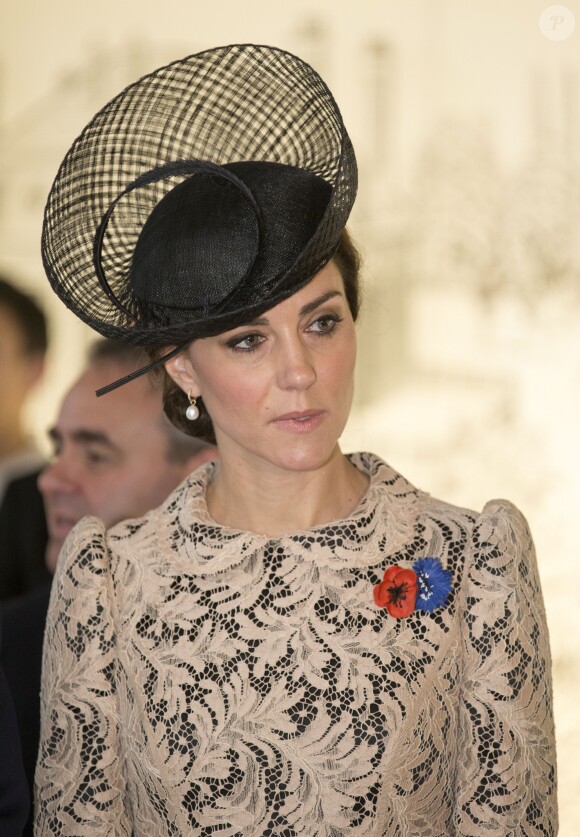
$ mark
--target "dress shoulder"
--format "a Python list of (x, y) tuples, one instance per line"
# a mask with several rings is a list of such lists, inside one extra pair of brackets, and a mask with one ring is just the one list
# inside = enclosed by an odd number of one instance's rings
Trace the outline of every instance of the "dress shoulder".
[(463, 587), (464, 605), (475, 615), (467, 599), (478, 598), (481, 602), (473, 627), (478, 635), (490, 630), (500, 616), (512, 618), (514, 631), (525, 630), (525, 625), (518, 621), (518, 617), (529, 617), (541, 620), (543, 639), (549, 660), (548, 631), (534, 543), (527, 520), (519, 509), (509, 501), (501, 499), (488, 502), (481, 513), (475, 518), (472, 531), (470, 559), (466, 568)]
[(47, 658), (58, 664), (58, 655), (46, 653), (50, 632), (66, 628), (63, 635), (69, 639), (76, 623), (77, 631), (77, 642), (82, 644), (89, 633), (87, 626), (91, 621), (91, 616), (98, 604), (101, 614), (109, 614), (110, 606), (108, 591), (109, 585), (108, 573), (109, 563), (105, 525), (97, 517), (85, 517), (73, 528), (67, 537), (61, 550), (52, 584), (45, 632), (44, 649), (44, 664), (47, 665)]
[(99, 518), (92, 516), (85, 516), (77, 523), (66, 538), (59, 556), (55, 573), (54, 581), (58, 583), (62, 575), (70, 572), (73, 566), (85, 568), (97, 562), (101, 564), (105, 557), (106, 549), (106, 535), (107, 531), (105, 525)]
[(474, 534), (474, 543), (478, 543), (483, 539), (504, 547), (511, 558), (524, 554), (535, 563), (535, 551), (529, 525), (523, 513), (511, 501), (504, 499), (493, 499), (485, 504), (484, 508), (475, 521)]

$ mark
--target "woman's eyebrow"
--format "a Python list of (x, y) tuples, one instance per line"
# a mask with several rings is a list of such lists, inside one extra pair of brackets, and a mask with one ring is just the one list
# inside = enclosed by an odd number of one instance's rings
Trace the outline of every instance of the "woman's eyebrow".
[[(331, 298), (342, 295), (338, 290), (332, 290), (321, 295), (310, 302), (305, 304), (299, 311), (299, 316), (304, 316), (312, 312)], [(250, 326), (264, 326), (269, 325), (269, 321), (267, 317), (263, 316), (252, 320), (245, 325)]]
[(330, 299), (341, 295), (339, 291), (333, 290), (321, 295), (309, 303), (305, 304), (300, 310), (300, 316), (306, 315), (316, 310), (319, 306), (323, 304)]

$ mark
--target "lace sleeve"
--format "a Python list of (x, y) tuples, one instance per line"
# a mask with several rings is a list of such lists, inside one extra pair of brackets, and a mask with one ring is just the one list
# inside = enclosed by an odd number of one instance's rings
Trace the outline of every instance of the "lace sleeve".
[(73, 531), (65, 544), (53, 584), (44, 640), (41, 704), (41, 737), (35, 781), (36, 835), (129, 835), (131, 831), (126, 806), (124, 769), (119, 746), (119, 728), (114, 681), (115, 663), (115, 633), (112, 619), (108, 559), (104, 530), (100, 521), (87, 517)]
[(457, 782), (457, 833), (466, 837), (488, 835), (553, 835), (557, 833), (556, 766), (552, 704), (551, 663), (547, 627), (533, 544), (526, 521), (517, 509), (505, 501), (494, 501), (486, 506), (474, 527), (472, 560), (466, 570), (464, 593), (463, 647), (465, 666), (460, 716), (459, 762)]

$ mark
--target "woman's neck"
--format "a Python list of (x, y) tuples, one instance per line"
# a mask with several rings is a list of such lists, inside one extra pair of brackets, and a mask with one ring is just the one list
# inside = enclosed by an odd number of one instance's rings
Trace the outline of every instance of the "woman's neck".
[(336, 451), (324, 465), (312, 471), (283, 471), (272, 467), (267, 463), (258, 468), (254, 462), (251, 468), (244, 462), (230, 462), (227, 457), (221, 457), (215, 477), (207, 491), (207, 509), (216, 522), (236, 529), (249, 531), (273, 537), (286, 535), (346, 517), (357, 507), (368, 486), (368, 477), (357, 469), (341, 452), (337, 445)]

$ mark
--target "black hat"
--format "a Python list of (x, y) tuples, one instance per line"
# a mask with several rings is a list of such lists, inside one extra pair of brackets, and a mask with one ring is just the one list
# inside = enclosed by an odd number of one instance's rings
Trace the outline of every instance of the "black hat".
[(159, 69), (126, 88), (96, 115), (73, 144), (60, 167), (46, 204), (41, 249), (46, 273), (55, 292), (87, 324), (106, 337), (152, 347), (176, 344), (182, 347), (195, 338), (220, 333), (255, 318), (304, 286), (333, 256), (356, 196), (357, 170), (353, 149), (332, 94), (312, 67), (290, 53), (269, 46), (231, 45), (202, 52)]

